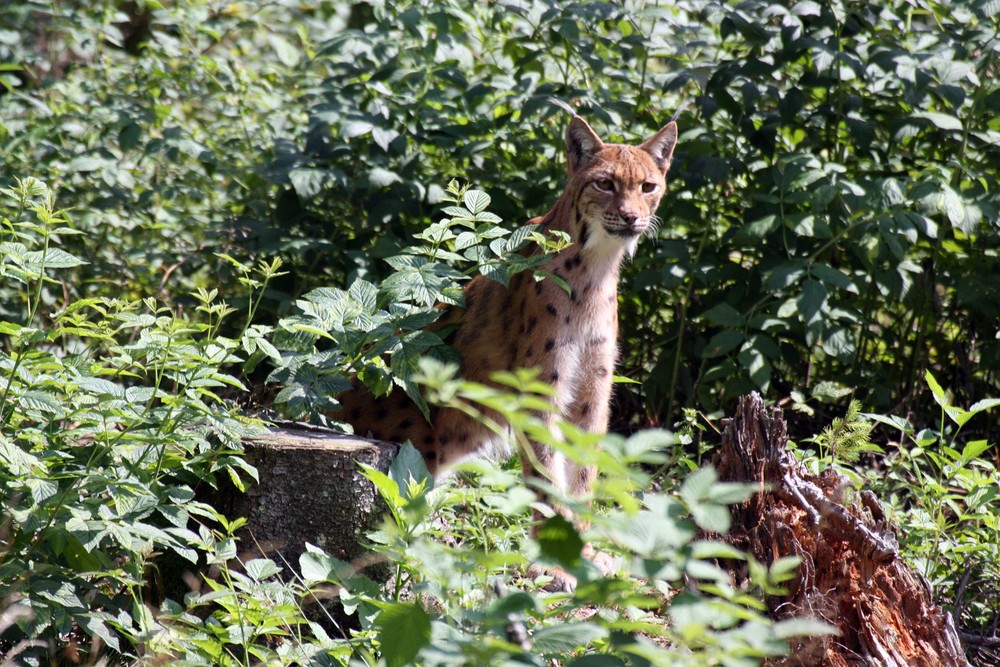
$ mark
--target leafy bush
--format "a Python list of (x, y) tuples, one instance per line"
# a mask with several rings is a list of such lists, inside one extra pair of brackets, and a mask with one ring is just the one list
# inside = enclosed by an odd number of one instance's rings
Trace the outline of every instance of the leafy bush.
[(3, 313), (20, 312), (21, 318), (0, 320), (4, 340), (0, 353), (0, 494), (5, 520), (0, 528), (0, 598), (5, 609), (1, 640), (30, 664), (37, 664), (51, 646), (95, 642), (128, 653), (128, 641), (142, 641), (149, 628), (143, 600), (157, 553), (169, 551), (194, 564), (220, 517), (214, 509), (194, 497), (199, 485), (212, 484), (218, 475), (255, 474), (240, 456), (242, 437), (260, 428), (218, 397), (218, 391), (241, 383), (222, 369), (234, 363), (251, 334), (240, 340), (218, 336), (218, 323), (228, 310), (208, 293), (198, 295), (206, 322), (195, 322), (176, 315), (152, 298), (139, 303), (103, 297), (75, 300), (50, 318), (39, 313), (43, 286), (57, 284), (57, 272), (84, 264), (84, 260), (58, 247), (58, 240), (73, 233), (61, 211), (54, 209), (51, 192), (40, 182), (29, 178), (14, 189), (1, 190), (0, 267)]
[[(933, 428), (916, 429), (907, 419), (892, 416), (870, 415), (873, 419), (898, 433), (898, 449), (887, 459), (886, 474), (871, 475), (870, 485), (887, 501), (893, 523), (899, 526), (900, 545), (910, 561), (925, 575), (937, 594), (955, 609), (961, 609), (960, 624), (970, 632), (975, 629), (984, 631), (996, 622), (996, 610), (992, 602), (1000, 574), (995, 566), (1000, 560), (1000, 513), (996, 501), (1000, 488), (1000, 474), (992, 461), (981, 455), (993, 445), (987, 440), (960, 435), (964, 427), (978, 415), (1000, 406), (999, 398), (982, 399), (965, 408), (959, 407), (931, 373), (927, 373), (925, 378), (935, 402), (940, 407), (940, 419)], [(911, 491), (916, 484), (921, 493), (915, 496)]]
[(235, 287), (240, 274), (211, 254), (281, 256), (291, 269), (265, 295), (265, 312), (285, 314), (291, 301), (315, 287), (350, 286), (358, 277), (377, 286), (394, 268), (385, 263), (431, 223), (445, 182), (456, 176), (492, 193), (494, 212), (515, 224), (544, 211), (560, 187), (563, 121), (545, 101), (551, 94), (574, 102), (608, 139), (633, 141), (651, 133), (688, 98), (694, 111), (681, 115), (682, 136), (664, 205), (664, 231), (627, 269), (622, 300), (624, 369), (643, 384), (621, 389), (618, 428), (676, 422), (686, 407), (717, 414), (732, 398), (754, 387), (809, 410), (852, 391), (870, 409), (919, 405), (921, 373), (931, 368), (960, 396), (996, 393), (1000, 351), (992, 331), (1000, 306), (990, 281), (997, 268), (997, 140), (996, 13), (991, 2), (858, 5), (748, 1), (733, 6), (686, 0), (666, 8), (587, 3), (489, 3), (471, 8), (452, 2), (346, 3), (303, 9), (291, 3), (143, 6), (124, 14), (111, 2), (14, 5), (0, 10), (0, 23), (16, 27), (30, 15), (44, 24), (47, 44), (13, 30), (1, 47), (21, 68), (4, 76), (21, 88), (0, 97), (4, 165), (60, 184), (61, 202), (80, 211), (69, 250), (92, 259), (68, 288), (81, 296), (114, 294), (119, 286), (98, 275), (122, 274), (135, 295), (185, 294), (220, 280)]
[[(333, 396), (350, 388), (348, 379), (353, 372), (376, 396), (388, 393), (396, 382), (426, 411), (425, 400), (412, 379), (421, 357), (431, 355), (454, 360), (455, 356), (432, 326), (444, 312), (438, 303), (465, 305), (461, 284), (472, 271), (506, 284), (513, 274), (542, 265), (548, 254), (567, 246), (565, 234), (544, 235), (530, 224), (511, 231), (499, 225), (502, 219), (487, 210), (492, 198), (485, 193), (451, 182), (444, 197), (451, 205), (444, 209), (446, 217), (415, 236), (419, 243), (386, 260), (396, 270), (378, 286), (358, 277), (347, 290), (321, 288), (308, 293), (296, 303), (300, 312), (282, 321), (274, 341), (285, 353), (270, 379), (283, 387), (274, 400), (287, 415), (323, 417), (338, 406)], [(520, 252), (529, 243), (538, 244), (539, 254)]]
[[(297, 97), (308, 86), (310, 39), (328, 38), (337, 32), (338, 22), (329, 10), (299, 11), (291, 3), (119, 2), (117, 0), (6, 3), (0, 8), (0, 62), (13, 64), (3, 69), (4, 83), (12, 88), (0, 97), (0, 184), (7, 185), (14, 174), (32, 174), (57, 187), (62, 205), (74, 211), (73, 227), (86, 233), (64, 240), (66, 247), (90, 261), (74, 271), (66, 286), (72, 296), (172, 297), (197, 307), (186, 295), (199, 287), (237, 287), (240, 274), (218, 260), (213, 252), (244, 256), (242, 248), (259, 243), (260, 228), (274, 208), (275, 193), (261, 164), (278, 156), (303, 120)], [(241, 252), (229, 253), (238, 238)], [(295, 247), (269, 248), (294, 253)]]
[[(770, 570), (750, 562), (750, 581), (735, 589), (714, 558), (745, 558), (728, 544), (695, 539), (698, 527), (723, 533), (730, 523), (726, 505), (745, 497), (750, 488), (717, 482), (711, 469), (690, 475), (676, 497), (660, 493), (634, 494), (651, 481), (641, 466), (661, 463), (674, 438), (669, 432), (649, 431), (629, 437), (598, 438), (562, 423), (565, 441), (548, 434), (549, 443), (583, 464), (597, 464), (607, 471), (590, 499), (564, 497), (540, 484), (555, 499), (593, 525), (583, 536), (553, 508), (539, 504), (518, 473), (483, 461), (466, 466), (460, 484), (453, 478), (435, 487), (415, 449), (406, 446), (386, 473), (365, 469), (385, 501), (389, 512), (380, 528), (369, 535), (375, 551), (394, 568), (394, 576), (385, 586), (358, 573), (355, 568), (310, 545), (300, 560), (295, 584), (281, 584), (274, 576), (280, 568), (270, 560), (245, 562), (246, 574), (229, 573), (232, 579), (188, 600), (197, 608), (214, 609), (206, 622), (174, 605), (156, 619), (160, 649), (178, 656), (185, 664), (229, 664), (406, 665), (558, 664), (575, 665), (756, 665), (763, 657), (784, 655), (788, 636), (826, 632), (825, 625), (804, 619), (774, 623), (759, 614), (761, 595), (779, 593), (781, 582), (794, 575), (795, 561), (776, 562)], [(424, 361), (421, 380), (433, 398), (464, 409), (494, 409), (510, 420), (519, 439), (546, 431), (527, 409), (551, 389), (529, 373), (510, 374), (502, 391), (459, 381), (451, 368)], [(300, 612), (316, 594), (329, 599), (331, 591), (357, 623), (351, 630), (328, 618), (326, 628), (303, 619)], [(548, 575), (526, 576), (530, 562), (564, 567), (579, 578), (575, 594), (544, 592)], [(603, 576), (582, 554), (584, 539), (592, 540), (634, 578)], [(548, 515), (535, 540), (527, 535), (527, 518), (533, 506)]]

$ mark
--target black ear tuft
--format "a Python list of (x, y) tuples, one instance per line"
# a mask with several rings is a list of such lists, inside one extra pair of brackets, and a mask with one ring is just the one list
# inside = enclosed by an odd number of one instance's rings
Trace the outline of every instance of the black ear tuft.
[(568, 168), (570, 175), (574, 174), (589, 163), (603, 146), (603, 143), (584, 120), (576, 115), (571, 121), (567, 130), (566, 141), (567, 146)]
[(678, 132), (676, 123), (672, 120), (641, 146), (642, 149), (649, 153), (661, 171), (665, 174), (669, 168), (677, 139)]

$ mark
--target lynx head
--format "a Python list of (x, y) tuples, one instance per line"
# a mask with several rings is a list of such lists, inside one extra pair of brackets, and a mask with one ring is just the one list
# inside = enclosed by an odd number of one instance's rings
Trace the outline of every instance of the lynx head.
[(677, 138), (677, 124), (671, 121), (640, 146), (603, 143), (582, 118), (575, 114), (567, 130), (566, 142), (570, 181), (566, 189), (575, 192), (577, 228), (573, 230), (574, 240), (584, 247), (599, 243), (634, 254), (639, 239), (642, 235), (655, 233), (659, 220), (655, 214), (665, 188), (665, 176), (670, 165)]

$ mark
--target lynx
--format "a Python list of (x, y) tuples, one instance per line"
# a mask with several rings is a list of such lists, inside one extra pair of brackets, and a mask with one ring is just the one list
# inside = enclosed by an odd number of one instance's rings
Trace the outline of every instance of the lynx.
[[(539, 281), (527, 271), (515, 275), (508, 287), (479, 275), (464, 290), (465, 306), (444, 317), (459, 323), (453, 344), (461, 360), (461, 374), (465, 379), (486, 384), (496, 371), (535, 367), (553, 387), (555, 414), (542, 416), (548, 421), (561, 417), (592, 433), (607, 431), (612, 378), (617, 358), (617, 288), (621, 261), (634, 253), (640, 237), (656, 232), (658, 221), (656, 213), (677, 138), (677, 124), (671, 121), (639, 147), (602, 142), (589, 126), (575, 111), (565, 136), (569, 180), (561, 196), (547, 215), (531, 220), (542, 229), (566, 232), (573, 244), (551, 257), (541, 269), (548, 277)], [(353, 425), (356, 433), (396, 442), (412, 441), (434, 474), (467, 457), (495, 451), (500, 445), (494, 432), (454, 408), (432, 411), (430, 424), (401, 390), (379, 399), (355, 382), (355, 390), (340, 396), (343, 409), (338, 417)], [(536, 458), (557, 488), (577, 494), (589, 491), (597, 471), (573, 465), (548, 447), (535, 446)], [(556, 276), (569, 285), (569, 292), (550, 276)], [(528, 474), (531, 462), (523, 462)]]

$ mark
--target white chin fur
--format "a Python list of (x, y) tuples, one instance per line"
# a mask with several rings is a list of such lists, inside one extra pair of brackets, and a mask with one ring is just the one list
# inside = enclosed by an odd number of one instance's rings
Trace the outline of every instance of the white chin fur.
[(640, 236), (637, 235), (632, 237), (627, 241), (625, 249), (625, 253), (629, 260), (633, 258), (636, 251), (639, 242)]

